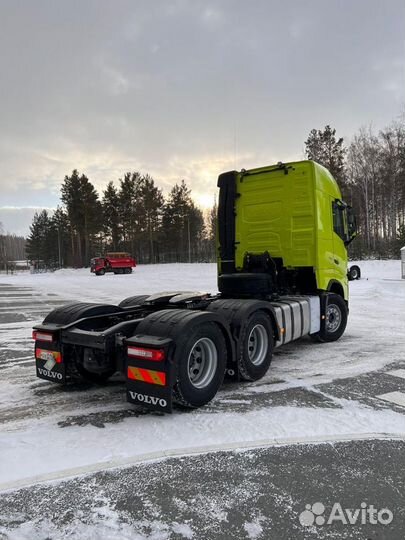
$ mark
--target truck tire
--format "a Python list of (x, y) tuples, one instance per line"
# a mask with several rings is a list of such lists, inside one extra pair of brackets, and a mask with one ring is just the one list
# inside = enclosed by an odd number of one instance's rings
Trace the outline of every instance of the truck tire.
[(205, 405), (215, 396), (223, 381), (226, 367), (226, 344), (223, 334), (217, 325), (212, 322), (205, 322), (195, 327), (188, 336), (178, 352), (178, 368), (176, 381), (173, 390), (173, 398), (176, 403), (188, 408), (196, 408)]
[(57, 308), (49, 313), (44, 320), (43, 324), (49, 323), (61, 325), (62, 326), (71, 323), (84, 317), (88, 317), (111, 314), (123, 311), (117, 306), (113, 305), (89, 303), (73, 303)]
[(103, 268), (99, 270), (94, 273), (98, 276), (106, 274), (105, 273), (105, 268), (104, 270)]
[(348, 273), (348, 278), (350, 281), (355, 280), (359, 280), (361, 277), (361, 271), (359, 266), (355, 265), (354, 265), (350, 267)]
[(321, 322), (321, 328), (319, 332), (315, 334), (311, 334), (310, 336), (314, 341), (323, 342), (332, 342), (338, 340), (343, 334), (347, 325), (348, 311), (346, 303), (340, 295), (336, 294), (329, 294), (326, 302), (325, 313), (325, 317)]
[(268, 315), (262, 311), (255, 311), (249, 318), (241, 331), (240, 338), (240, 349), (238, 359), (238, 365), (241, 378), (247, 381), (253, 381), (261, 379), (267, 372), (271, 363), (273, 348), (273, 329), (272, 324)]
[(130, 307), (139, 306), (143, 304), (144, 302), (150, 295), (138, 295), (136, 296), (128, 297), (119, 303), (118, 306), (122, 308), (126, 308)]

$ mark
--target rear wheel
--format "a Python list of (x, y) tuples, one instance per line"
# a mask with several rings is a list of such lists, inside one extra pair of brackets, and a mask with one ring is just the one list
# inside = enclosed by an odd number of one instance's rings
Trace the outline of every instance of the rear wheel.
[(332, 342), (338, 340), (344, 333), (347, 323), (348, 312), (346, 303), (340, 295), (336, 294), (329, 294), (327, 299), (324, 318), (321, 322), (321, 328), (319, 332), (310, 336), (313, 340), (321, 342)]
[(361, 277), (361, 271), (359, 266), (355, 265), (354, 265), (349, 268), (348, 276), (349, 280), (359, 280)]
[(224, 337), (221, 331), (215, 323), (208, 322), (196, 327), (186, 339), (185, 343), (178, 349), (178, 373), (173, 393), (174, 399), (177, 403), (190, 408), (200, 407), (207, 403), (215, 396), (223, 381), (226, 364), (226, 345)]
[(273, 330), (271, 322), (268, 316), (262, 311), (257, 311), (250, 316), (241, 332), (240, 341), (240, 351), (238, 361), (238, 366), (242, 379), (249, 381), (257, 380), (263, 377), (268, 370), (272, 359), (273, 343)]

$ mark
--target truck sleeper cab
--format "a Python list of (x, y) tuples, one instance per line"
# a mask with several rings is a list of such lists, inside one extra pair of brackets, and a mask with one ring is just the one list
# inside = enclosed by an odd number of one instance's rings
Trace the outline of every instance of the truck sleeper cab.
[(229, 172), (220, 175), (218, 182), (220, 188), (218, 226), (219, 259), (218, 264), (218, 289), (225, 294), (236, 294), (242, 290), (247, 294), (280, 292), (314, 294), (323, 291), (335, 292), (348, 302), (347, 257), (346, 247), (356, 235), (355, 222), (352, 209), (342, 201), (340, 191), (331, 174), (322, 166), (312, 161), (303, 161), (256, 169)]
[(351, 212), (341, 199), (337, 185), (327, 170), (312, 162), (300, 162), (246, 171), (225, 173), (219, 177), (218, 242), (218, 294), (214, 295), (199, 292), (175, 291), (128, 297), (117, 306), (98, 304), (72, 304), (52, 311), (34, 331), (37, 377), (63, 384), (80, 377), (97, 382), (104, 381), (118, 370), (126, 376), (127, 401), (154, 410), (171, 412), (173, 403), (192, 408), (203, 406), (215, 396), (224, 379), (253, 381), (261, 378), (268, 372), (274, 348), (307, 335), (318, 341), (335, 341), (344, 333), (347, 320), (347, 258), (345, 246), (355, 234)]

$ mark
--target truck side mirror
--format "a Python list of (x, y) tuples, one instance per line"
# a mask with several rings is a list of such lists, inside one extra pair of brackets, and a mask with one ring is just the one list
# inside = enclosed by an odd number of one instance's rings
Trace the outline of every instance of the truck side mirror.
[(345, 242), (346, 245), (350, 244), (352, 241), (357, 235), (357, 226), (356, 219), (355, 215), (351, 206), (347, 206), (346, 210), (347, 214), (348, 234), (347, 240)]

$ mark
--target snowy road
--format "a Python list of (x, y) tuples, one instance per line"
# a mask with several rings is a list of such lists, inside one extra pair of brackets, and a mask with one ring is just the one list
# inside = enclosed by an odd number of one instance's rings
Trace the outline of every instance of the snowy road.
[[(3, 494), (1, 498), (2, 514), (15, 521), (8, 538), (12, 540), (58, 540), (63, 537), (81, 540), (173, 540), (228, 540), (232, 539), (299, 540), (327, 538), (337, 540), (402, 540), (405, 523), (405, 469), (402, 465), (405, 443), (387, 440), (270, 447), (240, 452), (221, 452), (165, 460), (82, 476), (63, 482), (43, 484)], [(334, 504), (339, 503), (344, 508), (358, 508), (365, 501), (378, 509), (389, 508), (395, 516), (390, 524), (357, 523), (350, 526), (339, 521), (323, 525), (301, 526), (300, 517), (308, 504), (323, 503), (325, 520)]]
[[(130, 295), (177, 289), (216, 291), (216, 265), (169, 265), (137, 268), (133, 275), (95, 277), (84, 271), (61, 271), (53, 274), (0, 276), (0, 489), (14, 489), (44, 480), (55, 479), (132, 464), (169, 455), (178, 455), (221, 448), (228, 449), (277, 443), (343, 440), (383, 437), (405, 438), (405, 282), (399, 279), (400, 265), (398, 261), (373, 261), (361, 263), (364, 279), (351, 283), (351, 310), (347, 331), (341, 340), (332, 344), (314, 344), (306, 338), (276, 351), (270, 371), (263, 380), (250, 384), (226, 384), (211, 403), (202, 409), (190, 412), (176, 410), (172, 416), (160, 416), (143, 412), (126, 402), (123, 382), (117, 377), (104, 387), (83, 385), (64, 388), (35, 378), (31, 333), (31, 327), (54, 307), (73, 300), (115, 303)], [(14, 515), (2, 516), (0, 523), (7, 527), (6, 523), (22, 524)], [(181, 532), (155, 538), (187, 538), (186, 528)]]

